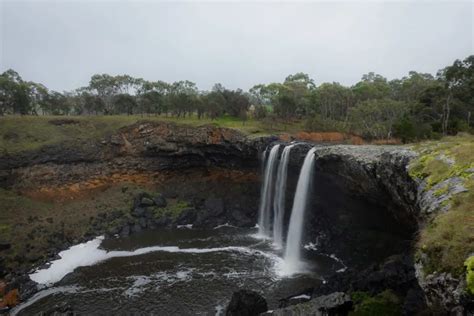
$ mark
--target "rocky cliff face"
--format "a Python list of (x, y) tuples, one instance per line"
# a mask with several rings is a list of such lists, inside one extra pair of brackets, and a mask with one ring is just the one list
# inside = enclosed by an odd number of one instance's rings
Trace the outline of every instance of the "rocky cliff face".
[(162, 122), (153, 123), (149, 122), (141, 122), (121, 129), (118, 133), (100, 141), (94, 141), (60, 144), (44, 147), (39, 150), (12, 155), (0, 156), (0, 186), (9, 187), (32, 182), (30, 176), (41, 181), (40, 185), (55, 184), (70, 182), (75, 182), (93, 177), (109, 176), (118, 173), (144, 171), (149, 172), (211, 166), (237, 169), (242, 168), (253, 169), (258, 165), (257, 152), (262, 143), (262, 139), (249, 140), (238, 131), (210, 126), (192, 127)]
[[(313, 195), (309, 202), (305, 241), (311, 247), (328, 254), (334, 254), (351, 268), (364, 269), (372, 264), (379, 264), (383, 267), (384, 260), (391, 255), (400, 254), (405, 255), (404, 266), (411, 266), (408, 279), (411, 285), (403, 290), (407, 300), (406, 304), (412, 304), (413, 296), (433, 307), (448, 312), (467, 311), (467, 303), (464, 280), (445, 273), (435, 273), (428, 275), (423, 271), (423, 260), (414, 260), (417, 235), (437, 213), (447, 211), (446, 203), (452, 196), (465, 190), (459, 178), (454, 176), (428, 189), (426, 183), (412, 177), (409, 168), (410, 164), (419, 154), (405, 146), (366, 146), (334, 145), (332, 146), (320, 146), (315, 153), (315, 167), (313, 181)], [(290, 164), (291, 175), (290, 186), (294, 189), (299, 169), (308, 150), (312, 145), (303, 143), (292, 150)], [(348, 276), (343, 282), (336, 278), (335, 284), (351, 284), (353, 277)], [(383, 268), (375, 273), (379, 279), (388, 272)], [(435, 194), (443, 187), (443, 194)], [(286, 205), (291, 205), (292, 201), (289, 197)], [(399, 287), (393, 286), (392, 290), (399, 291)], [(336, 287), (332, 290), (342, 290)]]
[[(210, 126), (188, 127), (167, 123), (138, 122), (103, 140), (49, 146), (36, 151), (10, 156), (0, 156), (0, 187), (11, 189), (32, 195), (36, 193), (56, 195), (61, 192), (66, 195), (85, 189), (95, 188), (124, 180), (147, 182), (151, 178), (158, 183), (161, 191), (168, 197), (194, 201), (192, 206), (199, 212), (209, 208), (217, 221), (209, 217), (208, 223), (222, 224), (221, 218), (238, 220), (243, 213), (246, 225), (256, 221), (260, 182), (258, 175), (260, 166), (259, 155), (275, 138), (248, 139), (237, 131)], [(381, 146), (317, 145), (312, 197), (309, 202), (304, 243), (329, 255), (334, 254), (348, 266), (358, 269), (374, 264), (384, 266), (384, 260), (391, 255), (409, 255), (413, 267), (413, 245), (418, 229), (424, 226), (431, 213), (442, 206), (442, 199), (434, 197), (432, 190), (425, 190), (423, 184), (412, 178), (408, 171), (408, 165), (418, 154), (402, 146)], [(444, 304), (443, 294), (449, 296), (450, 304), (446, 309), (452, 309), (459, 305), (459, 297), (454, 298), (448, 292), (451, 287), (443, 287), (438, 279), (430, 283), (419, 273), (418, 278), (429, 304)], [(312, 144), (301, 144), (293, 148), (290, 156), (288, 192), (294, 192), (303, 159)], [(287, 194), (287, 217), (292, 204), (293, 194)], [(409, 269), (410, 275), (407, 279), (411, 285), (415, 276), (414, 269)], [(461, 191), (454, 180), (451, 195)], [(371, 270), (375, 278), (381, 274)]]

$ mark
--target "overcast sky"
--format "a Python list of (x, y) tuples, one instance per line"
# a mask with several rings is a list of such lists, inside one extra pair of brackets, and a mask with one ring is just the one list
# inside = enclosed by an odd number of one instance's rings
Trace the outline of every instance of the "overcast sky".
[(43, 83), (49, 88), (60, 91), (68, 90), (87, 85), (91, 75), (96, 73), (127, 74), (149, 80), (163, 80), (169, 82), (187, 79), (197, 83), (199, 89), (209, 89), (217, 81), (229, 88), (249, 88), (255, 84), (282, 81), (289, 73), (306, 72), (318, 83), (335, 81), (348, 85), (354, 84), (365, 73), (371, 71), (384, 75), (390, 79), (404, 76), (411, 70), (433, 73), (457, 59), (466, 57), (474, 52), (473, 25), (474, 14), (473, 1), (430, 2), (417, 0), (394, 2), (371, 1), (278, 3), (274, 2), (194, 2), (94, 1), (15, 1), (0, 0), (0, 72), (13, 67), (24, 79)]

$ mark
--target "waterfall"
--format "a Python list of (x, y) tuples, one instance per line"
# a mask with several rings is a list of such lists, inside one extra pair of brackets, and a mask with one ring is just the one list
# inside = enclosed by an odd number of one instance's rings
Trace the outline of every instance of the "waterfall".
[(273, 185), (274, 171), (279, 150), (280, 145), (274, 145), (271, 149), (268, 155), (264, 173), (264, 181), (262, 185), (262, 191), (259, 212), (259, 219), (258, 223), (259, 227), (259, 235), (262, 237), (269, 237), (270, 225), (271, 211), (272, 205)]
[(274, 205), (273, 232), (273, 238), (275, 245), (279, 248), (283, 248), (283, 222), (285, 210), (285, 198), (287, 178), (287, 173), (290, 150), (295, 145), (290, 145), (285, 147), (282, 153), (280, 161), (278, 168), (275, 186)]
[(306, 155), (298, 180), (297, 186), (294, 199), (286, 243), (286, 246), (284, 258), (284, 269), (287, 274), (291, 274), (299, 271), (302, 267), (300, 256), (302, 233), (303, 233), (304, 215), (307, 202), (307, 197), (312, 177), (312, 173), (314, 162), (314, 155), (316, 148), (312, 148)]

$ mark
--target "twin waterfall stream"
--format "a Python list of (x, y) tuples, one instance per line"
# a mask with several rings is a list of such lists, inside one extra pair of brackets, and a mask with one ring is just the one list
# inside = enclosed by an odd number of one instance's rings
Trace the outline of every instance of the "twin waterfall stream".
[[(306, 289), (308, 285), (321, 282), (323, 276), (343, 269), (344, 265), (332, 255), (303, 251), (303, 230), (308, 217), (305, 211), (309, 199), (316, 149), (310, 149), (302, 165), (295, 191), (291, 213), (288, 203), (294, 192), (288, 192), (290, 180), (290, 154), (295, 154), (297, 144), (279, 144), (267, 149), (263, 162), (263, 180), (259, 213), (257, 237), (254, 228), (223, 224), (211, 228), (195, 229), (190, 225), (181, 225), (171, 229), (148, 230), (125, 237), (117, 236), (110, 238), (100, 236), (60, 252), (58, 258), (30, 273), (29, 278), (40, 285), (42, 289), (12, 311), (11, 315), (34, 315), (65, 306), (80, 315), (117, 313), (122, 314), (191, 315), (222, 315), (233, 293), (241, 288), (258, 289), (267, 299), (269, 308), (279, 308), (280, 298), (293, 296), (295, 289)], [(255, 237), (266, 240), (256, 242)]]
[(264, 163), (264, 180), (262, 186), (262, 192), (259, 213), (259, 236), (262, 238), (272, 238), (276, 248), (280, 249), (284, 249), (284, 261), (282, 269), (284, 273), (289, 275), (303, 271), (304, 267), (301, 257), (301, 241), (303, 232), (304, 218), (308, 195), (312, 177), (312, 173), (314, 162), (314, 154), (317, 148), (312, 148), (307, 154), (300, 172), (294, 198), (286, 240), (284, 237), (284, 226), (285, 208), (286, 188), (289, 158), (291, 150), (296, 144), (285, 146), (278, 161), (278, 156), (281, 144), (273, 145), (267, 156), (267, 151), (265, 151), (263, 159)]

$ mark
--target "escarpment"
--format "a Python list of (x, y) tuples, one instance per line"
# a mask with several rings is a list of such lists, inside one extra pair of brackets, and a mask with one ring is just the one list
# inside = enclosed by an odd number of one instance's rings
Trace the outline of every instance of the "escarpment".
[(139, 123), (120, 129), (115, 135), (96, 141), (81, 141), (51, 145), (32, 151), (22, 152), (17, 154), (0, 156), (1, 185), (6, 188), (23, 182), (23, 178), (34, 172), (34, 168), (42, 167), (44, 171), (38, 176), (42, 181), (48, 178), (52, 183), (57, 177), (60, 183), (71, 182), (92, 177), (107, 176), (115, 173), (134, 172), (148, 172), (183, 169), (197, 167), (215, 167), (253, 169), (258, 164), (257, 153), (261, 140), (249, 140), (242, 134), (235, 130), (209, 126), (193, 127), (161, 122), (156, 123), (146, 122)]
[[(228, 224), (250, 227), (256, 224), (261, 182), (261, 155), (267, 146), (278, 140), (275, 136), (250, 139), (237, 131), (213, 126), (190, 127), (173, 124), (143, 121), (121, 129), (115, 134), (100, 140), (47, 146), (35, 151), (0, 156), (0, 187), (35, 200), (58, 201), (66, 208), (83, 207), (85, 213), (63, 216), (57, 210), (43, 218), (39, 215), (26, 215), (12, 231), (21, 234), (27, 222), (34, 226), (14, 249), (21, 257), (23, 273), (39, 262), (45, 262), (46, 256), (27, 257), (36, 252), (25, 239), (38, 240), (36, 251), (53, 255), (76, 242), (100, 232), (119, 233), (141, 229), (159, 228), (157, 224), (150, 225), (150, 219), (136, 215), (142, 208), (131, 207), (133, 192), (151, 187), (165, 196), (171, 203), (169, 210), (174, 218), (165, 225), (193, 225), (211, 228), (218, 225)], [(447, 311), (460, 306), (462, 294), (450, 300), (448, 307), (440, 297), (462, 282), (458, 279), (445, 277), (450, 283), (448, 287), (430, 285), (415, 271), (415, 245), (418, 233), (442, 205), (442, 200), (433, 198), (433, 192), (427, 191), (424, 183), (410, 174), (409, 165), (420, 154), (404, 146), (362, 146), (297, 143), (289, 153), (286, 204), (283, 224), (287, 229), (292, 204), (296, 185), (303, 161), (309, 149), (316, 146), (312, 187), (307, 206), (302, 243), (324, 255), (338, 257), (346, 268), (327, 280), (329, 285), (313, 292), (313, 297), (359, 288), (377, 295), (385, 290), (401, 291), (404, 306), (412, 304), (415, 296), (418, 304), (441, 304)], [(69, 204), (95, 198), (100, 207)], [(127, 219), (123, 227), (107, 225), (123, 218)], [(6, 260), (11, 273), (17, 260), (12, 257)], [(83, 228), (74, 230), (67, 227), (75, 224)], [(142, 213), (150, 215), (153, 211), (151, 207)], [(88, 226), (97, 226), (96, 230), (90, 230)], [(367, 281), (379, 277), (373, 284)], [(405, 311), (415, 311), (406, 306)], [(116, 203), (120, 198), (125, 204)]]

